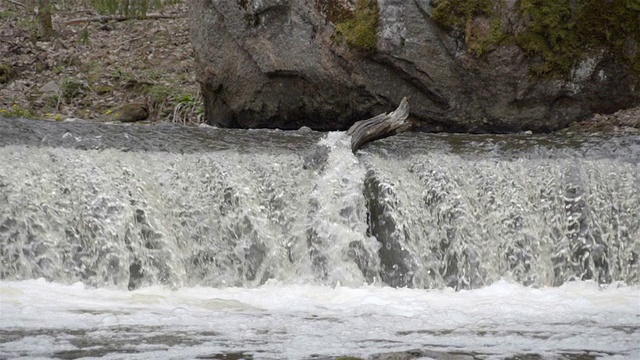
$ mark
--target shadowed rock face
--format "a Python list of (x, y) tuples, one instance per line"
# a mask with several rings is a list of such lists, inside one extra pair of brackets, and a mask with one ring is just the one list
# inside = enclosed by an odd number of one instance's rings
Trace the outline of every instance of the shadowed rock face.
[(346, 129), (356, 121), (396, 108), (403, 96), (408, 96), (412, 105), (411, 116), (422, 130), (441, 131), (502, 132), (527, 130), (546, 131), (561, 128), (594, 112), (604, 113), (639, 104), (638, 79), (627, 72), (625, 67), (602, 55), (595, 56), (576, 67), (569, 80), (540, 79), (531, 76), (529, 68), (535, 60), (528, 57), (515, 45), (499, 47), (479, 58), (467, 52), (464, 44), (438, 27), (431, 18), (429, 0), (378, 0), (379, 11), (378, 42), (376, 51), (364, 51), (351, 48), (340, 41), (333, 24), (319, 11), (315, 0), (190, 0), (193, 42), (196, 56), (197, 78), (202, 87), (208, 123), (223, 127), (297, 129), (304, 125), (319, 130)]

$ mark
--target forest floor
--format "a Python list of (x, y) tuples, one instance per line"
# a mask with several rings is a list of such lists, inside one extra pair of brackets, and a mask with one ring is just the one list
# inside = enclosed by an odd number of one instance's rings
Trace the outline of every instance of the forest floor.
[(24, 8), (3, 0), (0, 4), (0, 65), (9, 65), (8, 82), (2, 83), (2, 71), (0, 67), (0, 115), (29, 117), (62, 120), (70, 117), (88, 119), (105, 119), (119, 107), (131, 103), (146, 104), (149, 111), (149, 121), (167, 121), (192, 124), (202, 121), (203, 107), (198, 85), (195, 79), (193, 50), (190, 43), (187, 7), (185, 3), (164, 7), (160, 13), (171, 18), (118, 21), (99, 21), (68, 23), (76, 19), (96, 17), (97, 13), (89, 7), (70, 11), (54, 10), (53, 21), (56, 37), (49, 41), (38, 41), (38, 23)]
[[(203, 121), (204, 110), (199, 87), (195, 79), (193, 50), (190, 42), (187, 4), (183, 1), (163, 8), (159, 13), (169, 18), (119, 21), (73, 21), (78, 19), (96, 17), (98, 13), (88, 5), (88, 1), (79, 0), (69, 9), (56, 9), (53, 13), (53, 21), (56, 37), (49, 41), (39, 41), (39, 28), (34, 16), (16, 1), (2, 0), (0, 4), (0, 116), (9, 117), (14, 116), (62, 120), (69, 118), (109, 120), (118, 109), (128, 104), (144, 104), (149, 113), (148, 122), (173, 122), (185, 124), (197, 124)], [(607, 115), (595, 115), (584, 121), (575, 123), (564, 131), (611, 132), (640, 132), (640, 106)]]

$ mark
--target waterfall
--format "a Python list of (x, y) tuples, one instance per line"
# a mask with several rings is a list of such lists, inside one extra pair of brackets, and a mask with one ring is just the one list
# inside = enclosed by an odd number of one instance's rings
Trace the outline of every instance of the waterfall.
[(436, 156), (417, 156), (408, 161), (392, 161), (376, 157), (369, 158), (368, 197), (376, 200), (371, 209), (374, 234), (384, 245), (385, 252), (380, 253), (387, 282), (402, 286), (431, 287), (476, 288), (490, 284), (505, 276), (526, 285), (556, 286), (570, 280), (593, 279), (605, 284), (615, 280), (638, 284), (638, 252), (640, 244), (640, 215), (639, 169), (637, 164), (609, 160), (572, 159), (465, 159), (457, 155), (441, 153)]
[(495, 143), (475, 140), (466, 143), (470, 150), (451, 149), (441, 137), (426, 138), (409, 134), (400, 138), (398, 144), (431, 143), (410, 151), (388, 145), (396, 140), (383, 141), (354, 156), (345, 133), (287, 133), (275, 131), (236, 131), (212, 129), (150, 128), (85, 124), (30, 124), (24, 121), (6, 120), (0, 140), (0, 279), (13, 280), (41, 278), (64, 283), (82, 282), (90, 286), (132, 289), (157, 284), (170, 286), (253, 287), (271, 280), (295, 284), (345, 285), (382, 284), (398, 287), (469, 289), (483, 287), (504, 277), (531, 286), (557, 286), (571, 280), (592, 279), (602, 283), (640, 284), (640, 170), (636, 137), (629, 140), (636, 148), (611, 150), (604, 141), (596, 143), (567, 144), (565, 148), (543, 143), (524, 149), (496, 149)]

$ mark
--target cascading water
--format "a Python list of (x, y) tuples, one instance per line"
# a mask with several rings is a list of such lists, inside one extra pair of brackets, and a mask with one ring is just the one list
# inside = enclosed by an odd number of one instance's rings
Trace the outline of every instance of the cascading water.
[(366, 282), (362, 271), (372, 273), (377, 241), (366, 236), (366, 210), (362, 187), (364, 172), (346, 144), (348, 138), (342, 133), (330, 133), (314, 151), (327, 152), (327, 160), (313, 169), (297, 154), (242, 154), (231, 151), (178, 155), (170, 153), (123, 152), (111, 149), (78, 151), (74, 149), (5, 147), (0, 149), (3, 164), (0, 174), (2, 209), (0, 213), (1, 277), (7, 279), (43, 278), (68, 283), (80, 281), (92, 286), (103, 286), (136, 288), (143, 285), (162, 284), (178, 287), (187, 285), (224, 286), (253, 286), (271, 279), (300, 282), (361, 285)]
[(488, 153), (472, 157), (435, 150), (406, 157), (368, 153), (355, 157), (350, 151), (345, 133), (330, 133), (301, 155), (295, 152), (245, 153), (229, 150), (183, 154), (168, 152), (123, 152), (113, 149), (89, 150), (8, 146), (0, 148), (2, 164), (0, 171), (0, 232), (1, 278), (8, 279), (44, 278), (67, 283), (78, 281), (94, 286), (136, 287), (157, 284), (176, 286), (256, 286), (270, 279), (292, 282), (359, 285), (381, 279), (388, 285), (424, 288), (479, 288), (506, 276), (525, 285), (554, 286), (573, 279), (594, 279), (604, 284), (615, 280), (637, 285), (640, 248), (640, 199), (638, 162), (609, 158), (562, 157), (549, 148), (515, 157)]
[[(421, 301), (423, 294), (409, 289), (481, 289), (469, 295), (484, 299), (481, 291), (512, 294), (514, 314), (527, 298), (538, 299), (540, 308), (546, 309), (547, 296), (536, 297), (536, 289), (565, 289), (568, 282), (588, 281), (624, 289), (610, 296), (634, 303), (634, 290), (640, 282), (640, 139), (636, 136), (601, 138), (473, 137), (406, 134), (373, 143), (354, 156), (345, 133), (237, 131), (204, 128), (113, 126), (82, 123), (54, 123), (4, 119), (0, 123), (0, 266), (2, 317), (19, 330), (1, 330), (9, 339), (29, 337), (29, 306), (46, 308), (46, 304), (22, 305), (38, 289), (66, 292), (31, 280), (41, 278), (76, 289), (78, 281), (85, 286), (79, 296), (96, 288), (108, 299), (133, 298), (117, 305), (130, 309), (115, 317), (135, 327), (123, 330), (123, 340), (145, 322), (128, 303), (139, 301), (165, 304), (172, 314), (182, 303), (194, 313), (195, 335), (210, 339), (196, 315), (202, 306), (237, 310), (252, 317), (257, 308), (284, 316), (278, 320), (313, 330), (316, 313), (323, 314), (338, 332), (371, 327), (357, 320), (375, 314), (390, 327), (375, 328), (391, 342), (385, 346), (367, 342), (367, 352), (357, 343), (372, 336), (356, 331), (347, 337), (349, 353), (369, 355), (392, 350), (406, 350), (419, 334), (406, 329), (402, 317), (411, 316), (411, 328), (455, 327), (459, 323), (474, 333), (463, 338), (483, 337), (487, 330), (481, 321), (490, 312), (497, 325), (488, 326), (499, 335), (510, 318), (481, 306), (460, 318), (445, 316), (439, 320), (429, 305), (446, 315), (448, 299), (462, 299), (449, 292)], [(329, 356), (332, 340), (313, 345), (319, 333), (311, 333), (295, 354), (262, 347), (266, 358), (311, 358), (305, 347)], [(509, 354), (522, 348), (502, 350), (477, 341), (464, 348), (482, 353)], [(102, 328), (106, 310), (97, 305), (89, 311), (102, 319), (95, 325), (64, 325), (88, 330)], [(248, 338), (278, 342), (278, 336), (256, 329)], [(578, 323), (593, 310), (586, 306), (567, 321)], [(212, 289), (221, 303), (211, 303), (197, 289)], [(611, 326), (629, 326), (640, 313), (620, 318)], [(288, 321), (290, 305), (308, 315)], [(222, 347), (247, 348), (229, 341), (239, 333), (232, 332)], [(626, 338), (613, 353), (629, 355)], [(203, 313), (198, 314), (221, 329), (227, 326)], [(629, 308), (622, 305), (606, 310), (629, 315)], [(166, 316), (157, 321), (175, 330), (182, 321), (164, 323)], [(331, 319), (346, 310), (353, 318)], [(6, 304), (21, 309), (9, 317)], [(87, 310), (73, 306), (68, 315)], [(253, 322), (240, 316), (227, 321)], [(568, 345), (559, 342), (548, 354)], [(342, 293), (336, 284), (354, 289)], [(521, 284), (514, 290), (502, 282)], [(147, 316), (165, 311), (155, 307)], [(408, 287), (399, 293), (388, 287)], [(624, 328), (635, 335), (638, 327)], [(167, 288), (180, 295), (166, 295)], [(451, 350), (446, 344), (437, 349)]]
[(324, 278), (329, 278), (331, 283), (341, 282), (346, 285), (362, 285), (367, 279), (370, 283), (375, 279), (377, 267), (375, 261), (377, 251), (379, 247), (377, 240), (366, 235), (367, 224), (366, 201), (363, 194), (364, 169), (359, 166), (357, 158), (350, 151), (350, 139), (343, 133), (329, 133), (329, 134), (319, 142), (320, 149), (314, 151), (328, 151), (326, 162), (322, 164), (314, 183), (314, 188), (310, 195), (310, 221), (307, 227), (308, 242), (315, 272)]
[(431, 287), (476, 288), (488, 285), (505, 276), (526, 285), (557, 286), (569, 280), (594, 279), (604, 284), (614, 280), (638, 284), (638, 258), (640, 247), (640, 200), (638, 164), (608, 159), (593, 160), (576, 158), (566, 159), (465, 159), (457, 155), (438, 153), (413, 157), (409, 162), (373, 157), (367, 159), (371, 168), (366, 187), (376, 202), (370, 206), (375, 233), (387, 250), (381, 254), (387, 282), (403, 286)]

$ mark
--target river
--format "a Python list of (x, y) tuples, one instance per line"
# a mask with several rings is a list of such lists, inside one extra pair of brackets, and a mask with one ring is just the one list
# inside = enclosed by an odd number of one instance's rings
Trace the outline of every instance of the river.
[(353, 155), (344, 132), (215, 129), (210, 127), (189, 128), (168, 124), (148, 126), (0, 119), (0, 357), (12, 358), (213, 359), (335, 359), (345, 356), (375, 359), (548, 359), (639, 358), (640, 350), (640, 135), (468, 135), (404, 134), (374, 142)]

